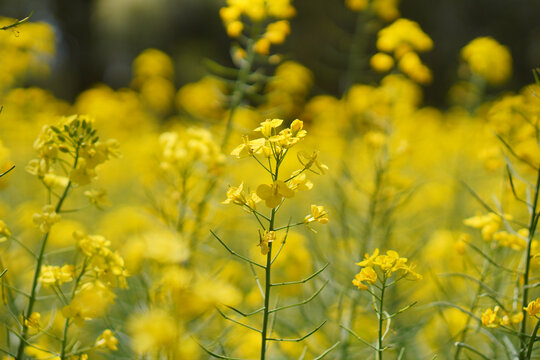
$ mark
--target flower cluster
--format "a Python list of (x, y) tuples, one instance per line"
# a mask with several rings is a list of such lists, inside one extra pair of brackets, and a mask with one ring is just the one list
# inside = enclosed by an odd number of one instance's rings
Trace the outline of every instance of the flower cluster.
[[(508, 231), (502, 230), (503, 220), (500, 216), (494, 213), (487, 213), (489, 214), (475, 216), (464, 220), (464, 224), (470, 227), (480, 229), (484, 241), (497, 241), (500, 246), (510, 248), (514, 250), (522, 250), (526, 248), (526, 241), (528, 234), (528, 229), (523, 228), (514, 233), (509, 233)], [(504, 215), (505, 220), (512, 220), (511, 215)]]
[(500, 85), (510, 78), (512, 70), (512, 58), (508, 48), (490, 37), (480, 37), (473, 40), (461, 50), (461, 57), (469, 67), (471, 73), (480, 77), (490, 84), (495, 85)]
[(288, 0), (258, 0), (254, 1), (238, 0), (227, 0), (228, 6), (221, 8), (220, 13), (221, 18), (226, 27), (229, 36), (235, 38), (240, 37), (246, 27), (259, 27), (263, 23), (267, 23), (265, 30), (255, 41), (254, 48), (255, 52), (264, 55), (268, 55), (272, 44), (282, 44), (290, 31), (289, 21), (285, 20), (295, 15), (295, 10)]
[(62, 267), (56, 266), (49, 265), (41, 267), (41, 273), (39, 278), (39, 282), (46, 285), (60, 285), (64, 283), (72, 281), (75, 274), (75, 267), (72, 265), (63, 265)]
[(492, 328), (495, 328), (499, 326), (509, 326), (512, 324), (518, 324), (522, 321), (523, 317), (523, 312), (517, 312), (516, 314), (512, 315), (507, 314), (500, 306), (495, 306), (493, 309), (489, 308), (484, 311), (481, 316), (481, 321), (484, 326)]
[(414, 271), (414, 265), (407, 265), (408, 259), (400, 256), (396, 251), (390, 250), (384, 255), (379, 255), (379, 250), (377, 247), (372, 255), (366, 254), (364, 260), (356, 264), (357, 265), (362, 267), (361, 271), (356, 276), (352, 283), (361, 290), (367, 290), (367, 284), (375, 284), (378, 279), (381, 283), (385, 283), (396, 271), (400, 276), (396, 281), (403, 278), (407, 278), (411, 280), (417, 280), (422, 279), (421, 275)]
[(101, 235), (89, 235), (79, 232), (75, 232), (73, 236), (77, 243), (80, 250), (87, 258), (87, 274), (92, 274), (91, 277), (99, 280), (109, 286), (114, 286), (123, 288), (127, 288), (126, 277), (128, 274), (124, 267), (124, 260), (117, 251), (113, 252), (110, 248), (110, 242)]
[(372, 10), (377, 16), (383, 20), (387, 21), (391, 21), (395, 19), (401, 15), (398, 8), (399, 0), (345, 0), (345, 4), (350, 10), (355, 11), (363, 11)]
[[(41, 179), (46, 186), (67, 184), (66, 178), (71, 184), (87, 185), (96, 178), (96, 167), (108, 160), (119, 155), (117, 142), (113, 139), (102, 143), (96, 134), (97, 132), (93, 127), (91, 119), (85, 116), (75, 115), (62, 119), (58, 126), (44, 126), (39, 137), (34, 143), (34, 147), (38, 152), (38, 159), (31, 160), (27, 167), (27, 171)], [(69, 171), (64, 168), (65, 161), (72, 167)], [(61, 170), (64, 174), (57, 174)]]
[(379, 72), (386, 72), (392, 69), (394, 65), (394, 59), (387, 53), (392, 53), (398, 64), (399, 69), (413, 80), (421, 84), (426, 84), (431, 82), (432, 77), (431, 72), (428, 67), (423, 64), (417, 53), (431, 50), (433, 43), (430, 37), (424, 33), (418, 24), (413, 21), (401, 18), (378, 32), (377, 48), (380, 52), (376, 54), (372, 57), (370, 62), (372, 67)]

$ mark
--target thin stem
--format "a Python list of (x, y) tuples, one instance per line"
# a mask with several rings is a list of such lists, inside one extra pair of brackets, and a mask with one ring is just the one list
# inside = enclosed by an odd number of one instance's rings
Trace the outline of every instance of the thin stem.
[(383, 319), (384, 321), (383, 313), (384, 297), (386, 286), (386, 278), (383, 278), (380, 298), (378, 312), (378, 337), (377, 356), (377, 360), (382, 360), (383, 358), (383, 344), (382, 346), (383, 338)]
[[(38, 281), (41, 270), (43, 260), (46, 246), (50, 231), (43, 235), (40, 250), (37, 259), (36, 267), (33, 278), (29, 300), (22, 324), (21, 340), (18, 349), (16, 359), (20, 360), (24, 360), (24, 352), (26, 345), (26, 340), (28, 336), (28, 327), (24, 319), (29, 318), (33, 311), (36, 299)], [(65, 200), (66, 199), (72, 184), (71, 179), (66, 186), (55, 208), (55, 212), (59, 213)], [(74, 160), (73, 169), (77, 168), (78, 156)]]
[[(66, 358), (66, 349), (68, 330), (69, 332), (70, 319), (66, 318), (64, 326), (62, 341), (61, 348), (61, 360), (65, 360)], [(87, 263), (87, 259), (89, 259), (85, 257), (81, 271), (76, 279), (76, 280), (73, 287), (70, 298), (70, 302), (72, 301), (74, 297), (79, 284), (86, 271)]]
[(520, 347), (519, 360), (523, 360), (526, 359), (525, 354), (526, 348), (525, 350), (526, 339), (523, 334), (526, 332), (527, 312), (523, 309), (527, 307), (528, 301), (530, 266), (532, 244), (538, 220), (537, 208), (540, 185), (540, 170), (537, 171), (537, 181), (536, 183), (533, 204), (530, 210), (530, 219), (528, 240), (526, 256), (525, 272), (523, 278), (523, 290), (522, 307), (523, 319), (521, 323), (520, 331), (523, 335), (520, 335)]
[[(266, 360), (266, 349), (268, 337), (267, 336), (268, 325), (269, 315), (270, 293), (271, 289), (271, 277), (272, 255), (272, 243), (268, 244), (269, 251), (268, 249), (265, 271), (265, 279), (264, 300), (263, 323), (261, 335), (261, 349), (260, 360)], [(276, 210), (272, 208), (269, 227), (269, 231), (273, 231), (274, 229), (275, 212)], [(277, 175), (277, 168), (276, 173)]]
[(540, 320), (537, 320), (537, 322), (533, 331), (530, 339), (529, 340), (528, 348), (527, 353), (526, 359), (529, 360), (531, 359), (531, 357), (533, 349), (534, 344), (536, 340), (536, 336), (540, 327)]

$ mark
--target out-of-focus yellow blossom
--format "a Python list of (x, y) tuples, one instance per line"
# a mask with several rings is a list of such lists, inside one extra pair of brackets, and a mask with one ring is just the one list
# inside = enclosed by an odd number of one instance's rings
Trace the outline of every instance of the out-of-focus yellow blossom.
[(106, 190), (102, 189), (92, 189), (84, 192), (84, 195), (88, 198), (90, 203), (94, 206), (99, 209), (103, 209), (103, 208), (111, 205), (111, 203), (107, 196), (107, 194)]
[[(315, 151), (310, 155), (303, 151), (299, 151), (297, 156), (298, 160), (302, 164), (303, 168), (317, 174), (325, 174), (328, 170), (328, 166), (318, 161), (318, 157), (319, 153)], [(317, 171), (312, 168), (316, 167)]]
[[(495, 233), (499, 230), (502, 224), (502, 220), (500, 216), (494, 213), (489, 213), (484, 215), (475, 216), (464, 220), (464, 224), (472, 228), (481, 229), (482, 238), (486, 241), (493, 241)], [(510, 220), (513, 218), (509, 215), (505, 215), (505, 219)]]
[(270, 208), (275, 208), (282, 203), (283, 198), (290, 198), (294, 197), (294, 191), (284, 182), (280, 180), (276, 180), (273, 184), (269, 185), (265, 184), (262, 184), (257, 187), (256, 193), (258, 197), (265, 201), (266, 206)]
[(165, 53), (157, 49), (150, 48), (145, 50), (137, 56), (133, 63), (134, 81), (138, 82), (147, 80), (148, 78), (161, 77), (167, 79), (172, 79), (174, 75), (174, 67), (171, 58)]
[(40, 321), (41, 317), (40, 313), (36, 312), (33, 312), (25, 321), (26, 326), (36, 331), (40, 329)]
[(370, 60), (370, 64), (372, 68), (378, 72), (383, 73), (388, 71), (393, 68), (394, 64), (395, 64), (394, 60), (390, 55), (383, 53), (379, 52), (372, 56)]
[(169, 348), (174, 345), (180, 330), (171, 315), (160, 309), (155, 309), (132, 317), (128, 324), (128, 330), (132, 337), (131, 343), (134, 350), (140, 353), (154, 352)]
[(373, 268), (371, 267), (365, 267), (361, 269), (361, 271), (354, 277), (356, 278), (352, 281), (353, 285), (357, 286), (360, 290), (366, 290), (368, 286), (363, 283), (364, 281), (369, 284), (375, 284), (377, 280), (377, 275)]
[(379, 31), (376, 45), (379, 50), (390, 53), (395, 52), (396, 57), (399, 58), (406, 53), (410, 51), (424, 52), (432, 49), (433, 43), (431, 39), (427, 34), (423, 32), (418, 23), (407, 19), (402, 18), (395, 21), (395, 22)]
[(111, 290), (100, 281), (95, 281), (83, 284), (69, 305), (62, 308), (62, 314), (67, 318), (71, 318), (78, 327), (84, 327), (85, 321), (103, 316), (106, 312), (110, 304), (114, 302), (115, 296)]
[(124, 266), (124, 260), (117, 251), (113, 252), (109, 247), (111, 242), (100, 235), (90, 235), (80, 232), (75, 232), (73, 236), (77, 242), (78, 246), (82, 253), (88, 257), (90, 261), (90, 268), (96, 278), (107, 285), (118, 286), (123, 288), (127, 287), (126, 278), (128, 274)]
[(460, 234), (455, 244), (454, 245), (457, 251), (460, 255), (462, 255), (466, 252), (465, 251), (468, 243), (469, 244), (471, 241), (471, 236), (468, 234)]
[(526, 239), (528, 235), (528, 229), (520, 229), (516, 234), (512, 234), (505, 231), (501, 231), (497, 232), (493, 235), (493, 239), (497, 241), (500, 246), (507, 247), (517, 251), (525, 249), (527, 246), (527, 241)]
[(225, 156), (221, 151), (219, 145), (216, 144), (212, 135), (208, 130), (196, 127), (191, 127), (182, 133), (176, 132), (166, 132), (161, 134), (159, 138), (161, 149), (160, 167), (164, 170), (173, 173), (190, 173), (202, 165), (206, 167), (208, 171), (214, 173), (218, 172), (225, 162)]
[(146, 104), (153, 110), (160, 114), (166, 114), (171, 110), (175, 95), (175, 88), (172, 82), (164, 78), (156, 77), (145, 81), (140, 87), (140, 95), (145, 104)]
[(400, 13), (398, 7), (400, 0), (373, 0), (372, 5), (371, 4), (373, 10), (378, 17), (386, 21), (391, 21), (399, 17)]
[(427, 84), (432, 81), (432, 77), (431, 72), (422, 62), (416, 53), (412, 52), (406, 52), (399, 60), (398, 65), (399, 69), (413, 80), (421, 84)]
[(43, 207), (42, 213), (37, 213), (33, 215), (33, 221), (35, 225), (39, 226), (41, 233), (45, 233), (49, 232), (52, 226), (57, 223), (61, 220), (61, 216), (55, 212), (54, 206), (50, 205), (47, 205)]
[(271, 43), (269, 39), (265, 38), (261, 38), (256, 41), (253, 47), (254, 51), (259, 54), (262, 55), (267, 55), (270, 53), (270, 49)]
[(0, 220), (0, 243), (3, 242), (5, 242), (11, 235), (11, 233), (4, 221)]
[(72, 265), (63, 265), (62, 267), (49, 265), (42, 266), (40, 275), (38, 280), (42, 283), (46, 285), (60, 285), (64, 283), (72, 281), (75, 274), (75, 267)]
[(285, 40), (287, 36), (290, 32), (290, 26), (288, 21), (284, 20), (280, 20), (273, 23), (271, 23), (267, 26), (265, 34), (263, 36), (267, 39), (273, 44), (282, 44)]
[(106, 329), (97, 339), (95, 345), (96, 347), (101, 348), (107, 348), (110, 350), (114, 351), (118, 350), (117, 343), (118, 345), (118, 340), (110, 329)]
[(190, 255), (190, 251), (187, 243), (179, 234), (164, 230), (158, 230), (154, 231), (150, 231), (143, 235), (147, 245), (146, 248), (145, 257), (153, 260), (159, 263), (166, 264), (179, 264), (189, 259)]
[(368, 6), (369, 0), (345, 0), (345, 3), (348, 8), (354, 11), (360, 11), (365, 10)]
[(236, 20), (227, 24), (226, 28), (227, 32), (228, 35), (233, 38), (239, 37), (242, 33), (242, 31), (244, 27), (243, 23), (240, 21)]
[[(27, 22), (18, 26), (21, 31), (3, 31), (0, 40), (0, 45), (3, 55), (0, 59), (0, 68), (3, 69), (0, 75), (0, 91), (14, 86), (20, 81), (32, 75), (47, 75), (49, 72), (49, 66), (47, 62), (55, 52), (55, 40), (53, 28), (50, 25), (43, 22)], [(0, 20), (0, 27), (9, 26), (18, 20), (2, 17)]]
[(489, 308), (485, 311), (482, 313), (481, 318), (482, 324), (485, 326), (492, 328), (498, 327), (499, 325), (500, 320), (498, 316), (498, 311), (499, 313), (500, 307), (496, 305), (494, 309)]
[(540, 311), (540, 298), (537, 298), (537, 299), (530, 302), (529, 303), (524, 309), (526, 311), (529, 316), (536, 316)]
[(512, 57), (507, 47), (500, 44), (494, 39), (490, 37), (480, 37), (473, 40), (461, 50), (461, 57), (468, 65), (472, 73), (479, 76), (484, 79), (490, 84), (495, 85), (499, 85), (504, 83), (510, 78), (512, 70)]
[(205, 77), (197, 82), (187, 84), (178, 90), (176, 97), (176, 104), (178, 108), (185, 111), (194, 116), (217, 121), (220, 120), (225, 110), (226, 99), (225, 95), (226, 87), (223, 82), (213, 77)]

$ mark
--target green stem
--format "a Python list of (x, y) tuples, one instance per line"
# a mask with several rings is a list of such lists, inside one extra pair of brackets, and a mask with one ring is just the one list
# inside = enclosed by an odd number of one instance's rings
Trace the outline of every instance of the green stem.
[[(67, 337), (70, 323), (70, 319), (66, 318), (65, 322), (61, 347), (61, 360), (65, 360), (66, 359), (66, 355), (65, 350), (66, 352)], [(76, 280), (73, 287), (70, 298), (70, 304), (74, 297), (79, 284), (86, 271), (87, 263), (88, 258), (85, 257), (81, 271)]]
[(528, 304), (528, 298), (530, 265), (532, 244), (535, 233), (537, 222), (538, 224), (538, 218), (537, 209), (540, 185), (540, 170), (538, 170), (533, 203), (531, 210), (531, 216), (529, 226), (528, 244), (527, 245), (525, 270), (523, 280), (523, 292), (522, 305), (523, 319), (521, 323), (520, 333), (520, 347), (519, 360), (525, 360), (526, 342), (526, 328), (527, 314), (525, 310)]
[[(227, 121), (224, 135), (222, 141), (221, 146), (222, 152), (226, 147), (232, 130), (233, 116), (236, 110), (244, 98), (246, 85), (253, 66), (255, 55), (254, 46), (255, 40), (251, 38), (247, 40), (246, 49), (246, 58), (245, 65), (240, 69), (233, 92), (231, 102), (231, 107)], [(259, 28), (256, 25), (255, 28)]]
[[(267, 335), (269, 315), (269, 311), (271, 284), (271, 276), (272, 254), (272, 243), (268, 244), (269, 249), (267, 254), (267, 258), (265, 270), (265, 278), (264, 303), (263, 320), (261, 336), (261, 349), (260, 360), (265, 360), (266, 358)], [(275, 209), (272, 209), (271, 217), (270, 218), (269, 231), (274, 231)]]
[[(477, 290), (472, 304), (470, 310), (471, 313), (474, 313), (478, 305), (483, 288), (482, 285), (487, 275), (489, 267), (489, 262), (486, 260), (484, 263), (482, 272)], [(471, 320), (471, 316), (468, 316), (464, 327), (462, 331), (460, 336), (459, 343), (465, 343), (469, 325)], [(455, 353), (454, 360), (459, 360), (459, 356), (463, 346), (458, 346)]]
[(377, 356), (377, 360), (382, 360), (383, 358), (383, 319), (384, 315), (383, 313), (384, 297), (386, 285), (386, 279), (384, 276), (382, 283), (381, 294), (379, 303), (378, 314), (378, 337)]
[(531, 337), (529, 341), (527, 353), (526, 360), (530, 360), (531, 358), (532, 353), (534, 344), (536, 339), (536, 336), (540, 327), (540, 320), (537, 320), (537, 322), (533, 331)]
[[(28, 327), (24, 319), (28, 319), (32, 313), (35, 305), (38, 281), (41, 270), (43, 260), (46, 246), (50, 231), (43, 235), (40, 250), (37, 259), (36, 267), (33, 278), (30, 295), (27, 307), (22, 324), (21, 340), (18, 349), (16, 359), (20, 360), (24, 360), (24, 351), (26, 346), (28, 334)], [(55, 208), (55, 212), (59, 213), (71, 187), (71, 181), (69, 181)], [(77, 158), (74, 164), (75, 169), (77, 162)]]

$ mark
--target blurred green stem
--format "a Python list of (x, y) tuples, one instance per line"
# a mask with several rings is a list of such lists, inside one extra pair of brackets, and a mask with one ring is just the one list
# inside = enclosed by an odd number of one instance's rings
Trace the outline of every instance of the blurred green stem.
[[(50, 231), (43, 235), (40, 250), (38, 255), (36, 267), (33, 278), (30, 295), (26, 311), (22, 323), (22, 327), (21, 340), (18, 349), (16, 359), (19, 360), (24, 360), (24, 351), (27, 343), (28, 333), (28, 327), (25, 320), (29, 318), (32, 313), (36, 301), (38, 280), (40, 274), (46, 246)], [(55, 208), (55, 212), (59, 213), (71, 187), (72, 184), (70, 180), (65, 188), (63, 193), (58, 202)], [(73, 168), (75, 168), (77, 163), (78, 157), (76, 157)]]
[(377, 360), (383, 360), (383, 326), (384, 314), (383, 309), (384, 301), (384, 297), (386, 285), (386, 277), (383, 278), (381, 285), (381, 292), (378, 310), (378, 337), (377, 356)]
[[(528, 240), (526, 255), (525, 271), (523, 278), (523, 290), (522, 307), (523, 319), (521, 323), (520, 334), (520, 345), (519, 360), (530, 359), (526, 357), (527, 345), (526, 324), (528, 315), (525, 310), (528, 304), (529, 279), (530, 271), (530, 265), (532, 244), (539, 218), (540, 213), (537, 213), (537, 209), (540, 185), (540, 168), (537, 172), (537, 179), (535, 187), (533, 202), (530, 211), (530, 218)], [(534, 338), (530, 339), (530, 343), (534, 343)]]
[[(65, 360), (66, 359), (66, 355), (65, 350), (66, 352), (67, 337), (70, 323), (70, 319), (66, 318), (64, 326), (62, 341), (61, 348), (61, 360)], [(87, 263), (87, 259), (89, 258), (85, 258), (81, 271), (76, 279), (76, 280), (73, 287), (70, 298), (70, 302), (72, 301), (74, 297), (80, 283), (80, 282), (86, 271)]]

